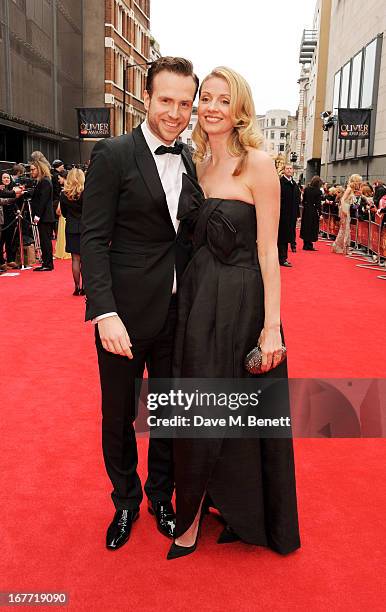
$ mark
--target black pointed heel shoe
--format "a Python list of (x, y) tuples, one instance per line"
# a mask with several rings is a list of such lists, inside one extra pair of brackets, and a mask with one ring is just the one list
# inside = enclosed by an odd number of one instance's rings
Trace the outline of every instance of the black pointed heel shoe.
[(218, 544), (221, 544), (232, 543), (240, 540), (239, 536), (228, 526), (226, 526), (224, 530), (221, 533), (217, 541)]
[(167, 555), (167, 560), (171, 560), (186, 556), (192, 553), (196, 550), (198, 541), (201, 533), (201, 525), (203, 518), (205, 512), (201, 511), (201, 514), (195, 541), (193, 545), (188, 547), (182, 546), (177, 545), (174, 541)]

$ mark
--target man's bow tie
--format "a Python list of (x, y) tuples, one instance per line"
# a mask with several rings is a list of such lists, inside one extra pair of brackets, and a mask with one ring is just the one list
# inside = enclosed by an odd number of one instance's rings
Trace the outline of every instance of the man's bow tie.
[(182, 151), (183, 147), (183, 143), (179, 142), (174, 145), (169, 147), (169, 146), (162, 145), (158, 147), (155, 151), (156, 156), (157, 155), (162, 155), (168, 153), (170, 153), (176, 155), (180, 155)]

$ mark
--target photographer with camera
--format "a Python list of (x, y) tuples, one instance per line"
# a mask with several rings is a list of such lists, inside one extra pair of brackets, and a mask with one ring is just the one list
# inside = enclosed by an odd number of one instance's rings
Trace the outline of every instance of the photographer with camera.
[[(15, 261), (16, 257), (17, 246), (16, 237), (17, 235), (15, 231), (16, 225), (15, 221), (17, 209), (16, 200), (22, 193), (22, 189), (13, 185), (11, 177), (8, 172), (3, 172), (1, 176), (0, 193), (0, 271), (5, 271), (9, 268), (13, 269), (18, 267)], [(4, 259), (4, 246), (6, 254), (6, 262)], [(3, 226), (4, 230), (2, 231)]]
[(36, 179), (37, 183), (31, 199), (31, 205), (34, 223), (38, 226), (42, 256), (42, 265), (34, 269), (34, 271), (50, 271), (54, 270), (53, 261), (52, 236), (53, 225), (55, 221), (52, 200), (53, 191), (51, 177), (50, 167), (42, 161), (33, 161), (30, 165), (31, 178)]

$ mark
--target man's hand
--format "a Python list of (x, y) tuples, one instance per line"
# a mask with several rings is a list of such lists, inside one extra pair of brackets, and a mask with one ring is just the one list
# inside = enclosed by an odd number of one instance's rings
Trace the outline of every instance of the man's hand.
[(131, 360), (133, 357), (131, 350), (132, 345), (126, 329), (118, 315), (110, 316), (103, 319), (97, 323), (100, 337), (103, 348), (108, 351), (122, 356), (126, 356)]

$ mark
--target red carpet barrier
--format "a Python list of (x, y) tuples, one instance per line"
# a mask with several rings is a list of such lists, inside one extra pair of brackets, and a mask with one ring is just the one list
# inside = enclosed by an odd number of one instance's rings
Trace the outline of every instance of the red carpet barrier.
[[(351, 239), (357, 246), (362, 246), (367, 248), (379, 257), (386, 258), (386, 225), (381, 226), (382, 219), (379, 215), (375, 215), (375, 221), (368, 221), (353, 219), (349, 222), (351, 223), (350, 229)], [(319, 226), (320, 232), (327, 234), (329, 236), (337, 236), (339, 231), (339, 215), (323, 212), (320, 219)]]

